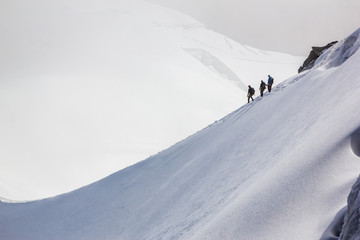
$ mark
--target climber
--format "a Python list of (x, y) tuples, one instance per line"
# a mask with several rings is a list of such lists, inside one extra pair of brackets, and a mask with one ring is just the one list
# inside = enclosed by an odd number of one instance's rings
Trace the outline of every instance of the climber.
[(248, 103), (250, 102), (250, 98), (251, 98), (253, 102), (254, 100), (252, 96), (255, 94), (255, 89), (253, 88), (249, 85), (248, 88), (248, 95), (247, 93), (248, 99)]
[(268, 82), (267, 87), (268, 85), (268, 91), (271, 92), (271, 89), (274, 81), (273, 76), (272, 78), (269, 74), (268, 77)]
[(263, 97), (263, 93), (266, 88), (266, 86), (267, 86), (263, 80), (261, 80), (260, 89), (259, 87), (261, 97)]

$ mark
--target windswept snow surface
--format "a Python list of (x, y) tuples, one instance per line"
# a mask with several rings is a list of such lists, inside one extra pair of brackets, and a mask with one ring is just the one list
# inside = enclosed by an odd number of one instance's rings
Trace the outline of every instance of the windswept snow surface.
[(220, 120), (162, 152), (86, 187), (64, 195), (39, 201), (18, 204), (0, 203), (0, 239), (14, 240), (18, 239), (37, 240), (60, 239), (73, 240), (84, 239), (187, 239), (209, 239), (304, 240), (319, 239), (336, 214), (346, 203), (346, 198), (360, 171), (360, 157), (353, 152), (352, 140), (360, 127), (359, 107), (360, 97), (360, 52), (358, 51), (340, 66), (333, 68), (319, 68), (304, 72), (278, 85), (271, 94), (266, 93), (264, 97), (242, 107)]
[(348, 204), (346, 208), (346, 212), (344, 213), (343, 214), (343, 220), (344, 224), (342, 225), (342, 229), (339, 240), (356, 240), (360, 238), (360, 228), (359, 224), (360, 212), (360, 203), (359, 198), (360, 194), (360, 178), (358, 178), (356, 182), (353, 186), (349, 195), (348, 200)]
[(277, 53), (263, 51), (240, 45), (224, 36), (212, 31), (197, 21), (175, 11), (140, 1), (90, 0), (36, 1), (15, 0), (0, 2), (0, 101), (0, 196), (7, 199), (24, 200), (48, 197), (86, 185), (162, 150), (210, 124), (246, 102), (246, 85), (251, 84), (256, 87), (268, 74), (273, 74), (278, 83), (295, 74), (303, 58)]

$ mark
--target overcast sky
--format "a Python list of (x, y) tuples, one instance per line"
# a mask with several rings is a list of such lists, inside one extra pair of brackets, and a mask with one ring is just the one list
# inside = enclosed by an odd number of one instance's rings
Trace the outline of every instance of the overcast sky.
[(299, 55), (307, 55), (311, 49), (311, 46), (322, 46), (334, 40), (340, 40), (344, 38), (360, 27), (360, 0), (272, 0), (268, 1), (264, 0), (147, 0), (149, 1), (176, 9), (199, 20), (212, 29), (234, 39), (238, 42), (262, 49), (278, 51)]

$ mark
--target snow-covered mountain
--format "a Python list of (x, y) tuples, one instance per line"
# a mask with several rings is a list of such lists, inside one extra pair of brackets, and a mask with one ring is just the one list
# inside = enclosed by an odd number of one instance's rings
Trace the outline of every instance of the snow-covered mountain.
[(120, 171), (96, 183), (64, 195), (39, 201), (24, 203), (0, 203), (0, 239), (26, 239), (30, 240), (65, 239), (149, 239), (280, 239), (304, 240), (319, 239), (338, 211), (345, 206), (347, 196), (360, 171), (359, 146), (358, 138), (360, 123), (358, 104), (360, 100), (360, 50), (360, 29), (351, 36), (329, 49), (317, 62), (314, 69), (306, 71), (287, 80), (275, 87), (273, 92), (238, 109), (222, 119), (169, 148), (137, 164)]
[(222, 35), (212, 31), (199, 22), (180, 13), (148, 3), (137, 1), (88, 0), (36, 1), (15, 0), (0, 2), (0, 101), (0, 197), (18, 200), (36, 199), (55, 195), (86, 185), (162, 150), (219, 119), (246, 102), (246, 85), (251, 84), (256, 86), (269, 74), (274, 75), (276, 84), (293, 75), (303, 59), (283, 54), (263, 51), (241, 45)]

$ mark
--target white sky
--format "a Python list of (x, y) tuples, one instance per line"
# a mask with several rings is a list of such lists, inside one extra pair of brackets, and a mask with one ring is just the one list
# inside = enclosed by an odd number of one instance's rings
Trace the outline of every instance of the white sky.
[(283, 0), (274, 0), (270, 1), (260, 0), (147, 0), (149, 1), (170, 7), (181, 11), (199, 20), (214, 30), (224, 34), (243, 44), (263, 49), (278, 51), (299, 55), (306, 55), (309, 53), (311, 46), (321, 46), (335, 40), (340, 40), (344, 38), (360, 27), (360, 0), (297, 0), (293, 1)]

